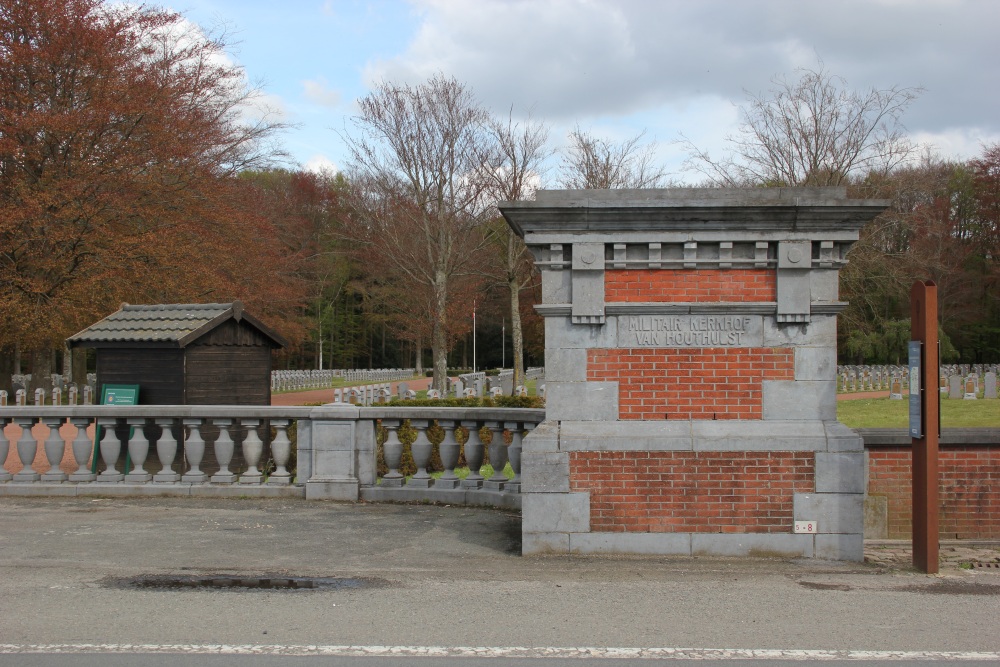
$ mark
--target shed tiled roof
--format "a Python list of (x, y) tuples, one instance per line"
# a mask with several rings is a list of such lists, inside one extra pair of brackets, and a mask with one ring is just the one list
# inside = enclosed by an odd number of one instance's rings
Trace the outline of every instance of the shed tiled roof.
[(246, 320), (281, 346), (286, 342), (260, 322), (243, 311), (242, 303), (237, 301), (230, 303), (134, 305), (124, 304), (121, 309), (67, 339), (70, 346), (119, 342), (124, 343), (148, 343), (173, 344), (182, 347), (229, 319)]

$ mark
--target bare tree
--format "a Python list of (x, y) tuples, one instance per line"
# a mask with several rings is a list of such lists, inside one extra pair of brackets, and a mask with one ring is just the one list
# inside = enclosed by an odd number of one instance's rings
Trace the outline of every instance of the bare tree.
[(779, 76), (772, 79), (773, 87), (766, 94), (748, 95), (748, 104), (740, 108), (741, 123), (739, 133), (725, 137), (731, 149), (722, 159), (715, 159), (684, 137), (680, 143), (689, 151), (684, 169), (702, 174), (715, 184), (730, 187), (770, 185), (790, 185), (834, 186), (844, 184), (853, 176), (887, 173), (913, 156), (917, 147), (906, 135), (901, 116), (923, 89), (896, 86), (886, 89), (851, 90), (844, 78), (830, 73), (821, 64), (817, 70), (799, 69), (794, 80)]
[(562, 154), (561, 171), (561, 186), (570, 189), (626, 189), (662, 187), (666, 180), (666, 173), (663, 168), (655, 163), (656, 142), (644, 143), (645, 130), (619, 144), (598, 138), (577, 126), (569, 135), (570, 145)]
[(348, 225), (348, 233), (364, 244), (372, 258), (394, 264), (396, 270), (418, 290), (428, 289), (431, 296), (431, 344), (434, 363), (434, 388), (444, 391), (449, 343), (449, 306), (454, 299), (453, 288), (466, 277), (477, 273), (486, 243), (482, 228), (481, 185), (475, 175), (479, 170), (488, 116), (466, 87), (453, 78), (436, 75), (418, 86), (400, 85), (383, 82), (359, 102), (360, 113), (354, 120), (357, 135), (344, 137), (352, 153), (353, 182), (367, 189), (369, 206), (356, 209), (372, 213), (360, 224)]
[[(495, 118), (490, 121), (489, 128), (493, 140), (489, 148), (491, 152), (483, 161), (487, 186), (486, 193), (493, 202), (525, 200), (532, 198), (544, 175), (545, 163), (554, 151), (547, 146), (548, 126), (529, 120), (517, 124), (509, 113), (507, 119)], [(513, 353), (514, 387), (524, 383), (524, 356), (523, 333), (520, 312), (520, 292), (531, 284), (535, 274), (532, 259), (522, 239), (514, 233), (502, 219), (498, 218), (491, 225), (491, 237), (494, 249), (494, 273), (507, 288), (509, 295)]]

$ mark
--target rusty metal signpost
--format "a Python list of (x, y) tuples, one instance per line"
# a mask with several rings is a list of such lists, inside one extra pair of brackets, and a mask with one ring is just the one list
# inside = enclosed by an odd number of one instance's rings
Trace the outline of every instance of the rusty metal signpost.
[(937, 315), (938, 307), (936, 283), (930, 281), (916, 281), (911, 289), (910, 399), (910, 432), (912, 440), (912, 538), (914, 567), (930, 575), (939, 571), (939, 505), (938, 445), (940, 429), (939, 355)]

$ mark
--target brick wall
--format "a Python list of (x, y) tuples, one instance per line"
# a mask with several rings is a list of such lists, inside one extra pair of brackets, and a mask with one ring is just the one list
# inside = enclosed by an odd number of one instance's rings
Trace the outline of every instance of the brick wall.
[(601, 451), (597, 452), (573, 452), (570, 456), (570, 475), (572, 491), (590, 491), (591, 530), (597, 532), (762, 533), (789, 533), (793, 528), (793, 493), (814, 491), (814, 454), (810, 452), (690, 452)]
[(683, 349), (653, 348), (593, 349), (588, 351), (587, 381), (615, 381), (619, 383), (619, 418), (642, 420), (681, 419), (760, 419), (762, 415), (762, 381), (767, 380), (794, 380), (794, 356), (791, 348), (705, 348)]
[(606, 270), (605, 275), (605, 301), (610, 302), (776, 302), (776, 274), (774, 270), (764, 269), (693, 269), (689, 270)]
[[(1000, 539), (1000, 447), (960, 447), (948, 446), (939, 449), (940, 496), (939, 533), (942, 538), (975, 539)], [(909, 447), (879, 447), (868, 449), (869, 469), (868, 494), (886, 496), (888, 508), (888, 538), (893, 539), (909, 539), (912, 534), (911, 451)]]

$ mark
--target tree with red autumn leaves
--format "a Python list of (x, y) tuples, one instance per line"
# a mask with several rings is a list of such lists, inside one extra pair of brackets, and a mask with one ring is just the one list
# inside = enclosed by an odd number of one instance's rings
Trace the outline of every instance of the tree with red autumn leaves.
[(294, 286), (260, 268), (284, 261), (271, 239), (270, 221), (245, 207), (246, 185), (234, 178), (242, 170), (267, 163), (275, 153), (271, 141), (281, 125), (255, 106), (259, 91), (247, 84), (243, 71), (226, 58), (224, 41), (210, 37), (175, 13), (139, 5), (112, 5), (96, 0), (12, 0), (0, 6), (0, 349), (43, 350), (59, 347), (63, 338), (127, 302), (246, 300), (248, 307), (269, 310), (268, 302), (296, 297)]

